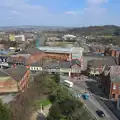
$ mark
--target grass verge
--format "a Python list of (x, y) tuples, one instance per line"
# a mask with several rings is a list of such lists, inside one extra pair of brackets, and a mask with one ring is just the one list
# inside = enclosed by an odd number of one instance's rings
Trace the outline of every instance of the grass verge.
[(36, 106), (39, 107), (42, 105), (44, 107), (45, 107), (51, 104), (51, 102), (47, 99), (43, 100), (37, 100), (35, 103)]

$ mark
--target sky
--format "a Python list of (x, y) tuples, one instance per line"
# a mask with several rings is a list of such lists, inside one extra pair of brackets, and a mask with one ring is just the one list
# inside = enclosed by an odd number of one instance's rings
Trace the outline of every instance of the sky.
[(120, 27), (120, 0), (0, 0), (0, 26), (11, 26), (30, 25), (34, 25), (53, 26), (64, 26), (75, 27), (99, 25), (119, 25)]

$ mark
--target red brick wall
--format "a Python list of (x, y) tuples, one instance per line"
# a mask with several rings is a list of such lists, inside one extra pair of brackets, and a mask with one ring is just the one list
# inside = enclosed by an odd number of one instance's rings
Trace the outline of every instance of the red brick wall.
[(18, 91), (17, 82), (11, 78), (9, 79), (4, 80), (6, 81), (0, 81), (0, 93), (6, 93), (17, 92)]
[(25, 74), (22, 79), (19, 83), (19, 88), (22, 92), (25, 88), (27, 88), (30, 78), (30, 70), (28, 70)]
[[(115, 94), (115, 98), (117, 101), (119, 94), (120, 96), (120, 83), (112, 83), (111, 88), (111, 98), (113, 94)], [(116, 89), (113, 89), (114, 84), (116, 87)]]
[(57, 59), (60, 60), (68, 60), (69, 58), (69, 54), (58, 54), (50, 53), (46, 53), (46, 57), (51, 58)]
[(115, 56), (115, 50), (112, 50), (112, 56)]
[(28, 64), (31, 64), (41, 60), (41, 59), (45, 57), (45, 53), (37, 53), (35, 54), (30, 56), (28, 60)]

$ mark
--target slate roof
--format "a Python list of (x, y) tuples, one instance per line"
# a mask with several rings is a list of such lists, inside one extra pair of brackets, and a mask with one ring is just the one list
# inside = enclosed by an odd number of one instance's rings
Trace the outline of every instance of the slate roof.
[(28, 69), (23, 66), (19, 66), (15, 68), (9, 68), (6, 70), (4, 71), (7, 73), (18, 82), (21, 80), (27, 71)]
[(89, 46), (89, 48), (91, 52), (95, 52), (97, 50), (105, 50), (105, 47), (104, 46), (96, 45), (92, 45), (94, 46)]
[(120, 66), (116, 66), (118, 65), (114, 66), (111, 66), (110, 71), (110, 77), (112, 82), (120, 82)]
[(44, 52), (42, 51), (37, 48), (27, 48), (27, 49), (20, 51), (19, 54), (30, 54), (32, 55), (38, 53), (42, 52), (40, 53)]
[(78, 65), (80, 66), (81, 64), (80, 60), (76, 59), (73, 59), (71, 62), (71, 64), (72, 66), (77, 64)]
[(43, 68), (44, 69), (60, 69), (60, 67), (59, 62), (55, 61), (57, 62), (51, 61), (53, 62), (50, 62), (44, 65)]
[(61, 61), (59, 62), (60, 68), (71, 68), (71, 63), (68, 61)]
[[(75, 59), (70, 62), (71, 61), (53, 61), (49, 62), (44, 65), (43, 64), (43, 69), (47, 68), (48, 69), (54, 69), (67, 68), (71, 68), (71, 66), (76, 65), (76, 64), (80, 66), (81, 64), (81, 62), (79, 60)], [(36, 64), (37, 64), (37, 63), (36, 62)]]
[(37, 61), (39, 62), (33, 63), (29, 66), (41, 67), (43, 66), (43, 62), (41, 61)]
[(11, 76), (7, 74), (4, 70), (0, 69), (0, 77), (2, 77)]
[(12, 56), (8, 58), (8, 63), (12, 63), (19, 62), (24, 64), (27, 65), (27, 62), (28, 58), (23, 56), (16, 57), (18, 56), (14, 57), (12, 57)]
[(95, 60), (97, 59), (90, 60), (88, 61), (88, 65), (95, 67), (102, 65), (108, 65), (109, 66), (116, 65), (116, 63), (114, 59), (112, 58), (108, 58), (110, 59), (99, 59)]
[(60, 61), (59, 65), (60, 63), (60, 68), (70, 68), (74, 65), (76, 65), (76, 64), (80, 66), (81, 64), (81, 63), (78, 59), (74, 59), (71, 61)]

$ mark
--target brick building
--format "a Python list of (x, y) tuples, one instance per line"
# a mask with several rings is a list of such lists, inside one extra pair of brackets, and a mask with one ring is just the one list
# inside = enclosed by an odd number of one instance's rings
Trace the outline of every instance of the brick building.
[(98, 59), (89, 60), (87, 64), (88, 70), (87, 70), (90, 75), (100, 75), (104, 70), (105, 66), (109, 66), (116, 65), (116, 62), (114, 58), (110, 57), (102, 57)]
[(20, 91), (24, 91), (25, 88), (27, 88), (30, 76), (30, 70), (22, 66), (20, 66), (16, 68), (10, 68), (6, 70), (3, 71), (2, 69), (0, 72), (0, 93), (15, 93)]
[(120, 66), (113, 66), (109, 67), (109, 66), (105, 68), (105, 70), (101, 75), (100, 84), (103, 91), (109, 99), (116, 100), (117, 100), (119, 95), (120, 95)]
[(39, 61), (43, 58), (45, 57), (45, 53), (44, 52), (39, 50), (40, 49), (34, 48), (30, 48), (26, 49), (22, 51), (21, 50), (18, 54), (14, 55), (13, 54), (10, 58), (9, 56), (8, 63), (11, 65), (15, 65), (13, 64), (20, 65), (28, 66)]

